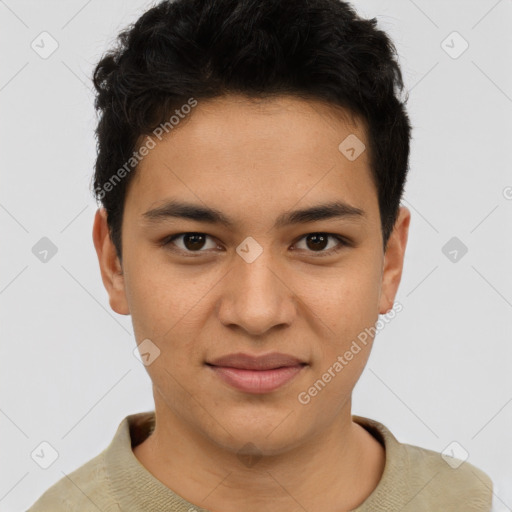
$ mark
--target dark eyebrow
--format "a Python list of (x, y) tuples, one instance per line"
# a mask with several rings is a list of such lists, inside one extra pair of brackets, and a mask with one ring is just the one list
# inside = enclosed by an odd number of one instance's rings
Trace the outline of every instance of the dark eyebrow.
[(361, 209), (352, 206), (346, 203), (339, 201), (329, 203), (315, 206), (304, 209), (286, 212), (278, 217), (274, 227), (279, 228), (290, 225), (299, 224), (335, 218), (361, 218), (365, 217), (365, 212)]
[[(168, 218), (182, 218), (210, 224), (219, 224), (231, 229), (234, 228), (235, 223), (218, 210), (212, 208), (184, 202), (171, 200), (160, 206), (147, 211), (141, 216), (150, 223), (157, 223)], [(298, 210), (286, 212), (280, 215), (275, 223), (274, 228), (281, 228), (290, 225), (306, 223), (335, 218), (362, 218), (366, 216), (364, 211), (341, 201), (337, 201), (329, 203)]]

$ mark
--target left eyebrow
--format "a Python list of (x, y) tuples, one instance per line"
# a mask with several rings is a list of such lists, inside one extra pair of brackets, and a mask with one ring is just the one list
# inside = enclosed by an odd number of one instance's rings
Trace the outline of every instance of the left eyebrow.
[[(218, 210), (213, 208), (180, 201), (171, 200), (160, 206), (145, 212), (142, 216), (149, 224), (158, 223), (169, 218), (182, 218), (210, 224), (219, 224), (231, 229), (235, 227), (235, 222)], [(312, 207), (286, 212), (280, 215), (274, 224), (274, 228), (280, 228), (292, 225), (302, 224), (335, 218), (340, 218), (361, 219), (366, 217), (366, 213), (361, 209), (340, 201), (336, 201), (330, 203), (318, 205)]]
[(336, 218), (342, 218), (361, 219), (367, 216), (362, 209), (360, 209), (340, 201), (336, 201), (330, 203), (314, 206), (309, 208), (286, 212), (278, 217), (274, 227), (279, 228), (286, 226)]

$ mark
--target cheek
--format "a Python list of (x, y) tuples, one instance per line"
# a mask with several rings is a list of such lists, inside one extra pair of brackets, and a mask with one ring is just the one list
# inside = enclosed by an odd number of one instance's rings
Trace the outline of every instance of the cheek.
[(313, 282), (303, 292), (307, 304), (316, 316), (330, 328), (330, 334), (341, 339), (345, 339), (377, 321), (379, 307), (380, 285), (380, 275), (375, 265), (371, 266), (362, 264), (349, 267), (345, 270), (334, 273), (328, 278)]
[(132, 317), (134, 328), (145, 331), (140, 334), (149, 337), (149, 333), (156, 338), (160, 337), (177, 322), (179, 318), (183, 317), (192, 306), (194, 302), (194, 283), (189, 283), (180, 273), (173, 271), (170, 265), (160, 264), (142, 251), (138, 253), (132, 251), (130, 261), (125, 262), (125, 282), (128, 300)]
[(127, 293), (135, 336), (138, 343), (147, 338), (156, 344), (160, 350), (157, 367), (163, 365), (167, 368), (179, 373), (177, 368), (189, 366), (191, 361), (199, 361), (201, 357), (197, 341), (207, 317), (205, 309), (207, 303), (208, 291), (219, 279), (211, 276), (201, 280), (189, 277), (184, 277), (184, 273), (170, 272), (170, 267), (162, 268), (141, 265), (140, 267), (131, 266), (126, 277)]
[(179, 317), (180, 304), (179, 299), (180, 285), (171, 285), (168, 276), (154, 267), (133, 261), (125, 269), (125, 283), (132, 320), (137, 340), (147, 338), (154, 339), (158, 342), (164, 333), (172, 327)]

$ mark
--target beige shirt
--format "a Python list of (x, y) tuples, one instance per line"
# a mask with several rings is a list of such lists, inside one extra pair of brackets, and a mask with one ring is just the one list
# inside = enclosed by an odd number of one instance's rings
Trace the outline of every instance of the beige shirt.
[[(160, 512), (208, 512), (182, 498), (155, 478), (138, 460), (131, 449), (148, 437), (154, 427), (154, 411), (128, 415), (120, 424), (109, 446), (99, 454), (49, 488), (27, 512)], [(492, 482), (487, 474), (466, 461), (456, 468), (446, 462), (438, 452), (399, 442), (384, 425), (374, 420), (353, 415), (353, 420), (367, 430), (385, 447), (386, 457), (384, 472), (377, 486), (371, 494), (354, 512), (487, 512), (491, 511)]]

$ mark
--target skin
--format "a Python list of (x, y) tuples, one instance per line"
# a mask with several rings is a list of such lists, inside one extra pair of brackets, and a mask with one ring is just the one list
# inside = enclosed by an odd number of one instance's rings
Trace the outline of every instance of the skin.
[[(133, 449), (136, 457), (156, 478), (194, 505), (216, 512), (321, 510), (333, 512), (349, 511), (362, 503), (377, 486), (385, 466), (384, 446), (351, 419), (351, 393), (368, 360), (373, 339), (305, 406), (296, 399), (299, 393), (309, 389), (362, 332), (392, 308), (401, 277), (411, 212), (403, 206), (384, 253), (376, 188), (371, 178), (367, 150), (352, 162), (337, 149), (348, 134), (354, 134), (368, 146), (364, 124), (335, 107), (317, 101), (285, 96), (259, 101), (232, 95), (202, 102), (141, 161), (127, 192), (122, 229), (122, 265), (109, 236), (104, 209), (96, 211), (93, 238), (110, 304), (118, 314), (131, 315), (137, 343), (148, 338), (160, 349), (160, 355), (146, 368), (153, 383), (156, 419), (155, 433)], [(291, 354), (309, 363), (296, 377), (272, 393), (257, 395), (240, 392), (219, 379), (204, 362), (234, 352), (265, 354), (276, 351)], [(235, 222), (233, 229), (186, 219), (170, 218), (151, 224), (142, 218), (143, 213), (172, 198), (218, 209)], [(341, 200), (366, 212), (363, 218), (334, 218), (273, 229), (274, 221), (283, 212)], [(252, 264), (241, 258), (235, 249), (250, 235), (264, 251)], [(167, 237), (190, 232), (208, 234), (201, 247), (182, 237), (167, 246), (158, 245)], [(317, 233), (335, 233), (351, 241), (351, 245), (343, 246), (334, 238), (316, 246), (306, 235)], [(243, 464), (237, 453), (249, 442), (257, 462)], [(337, 246), (340, 251), (319, 257)]]

